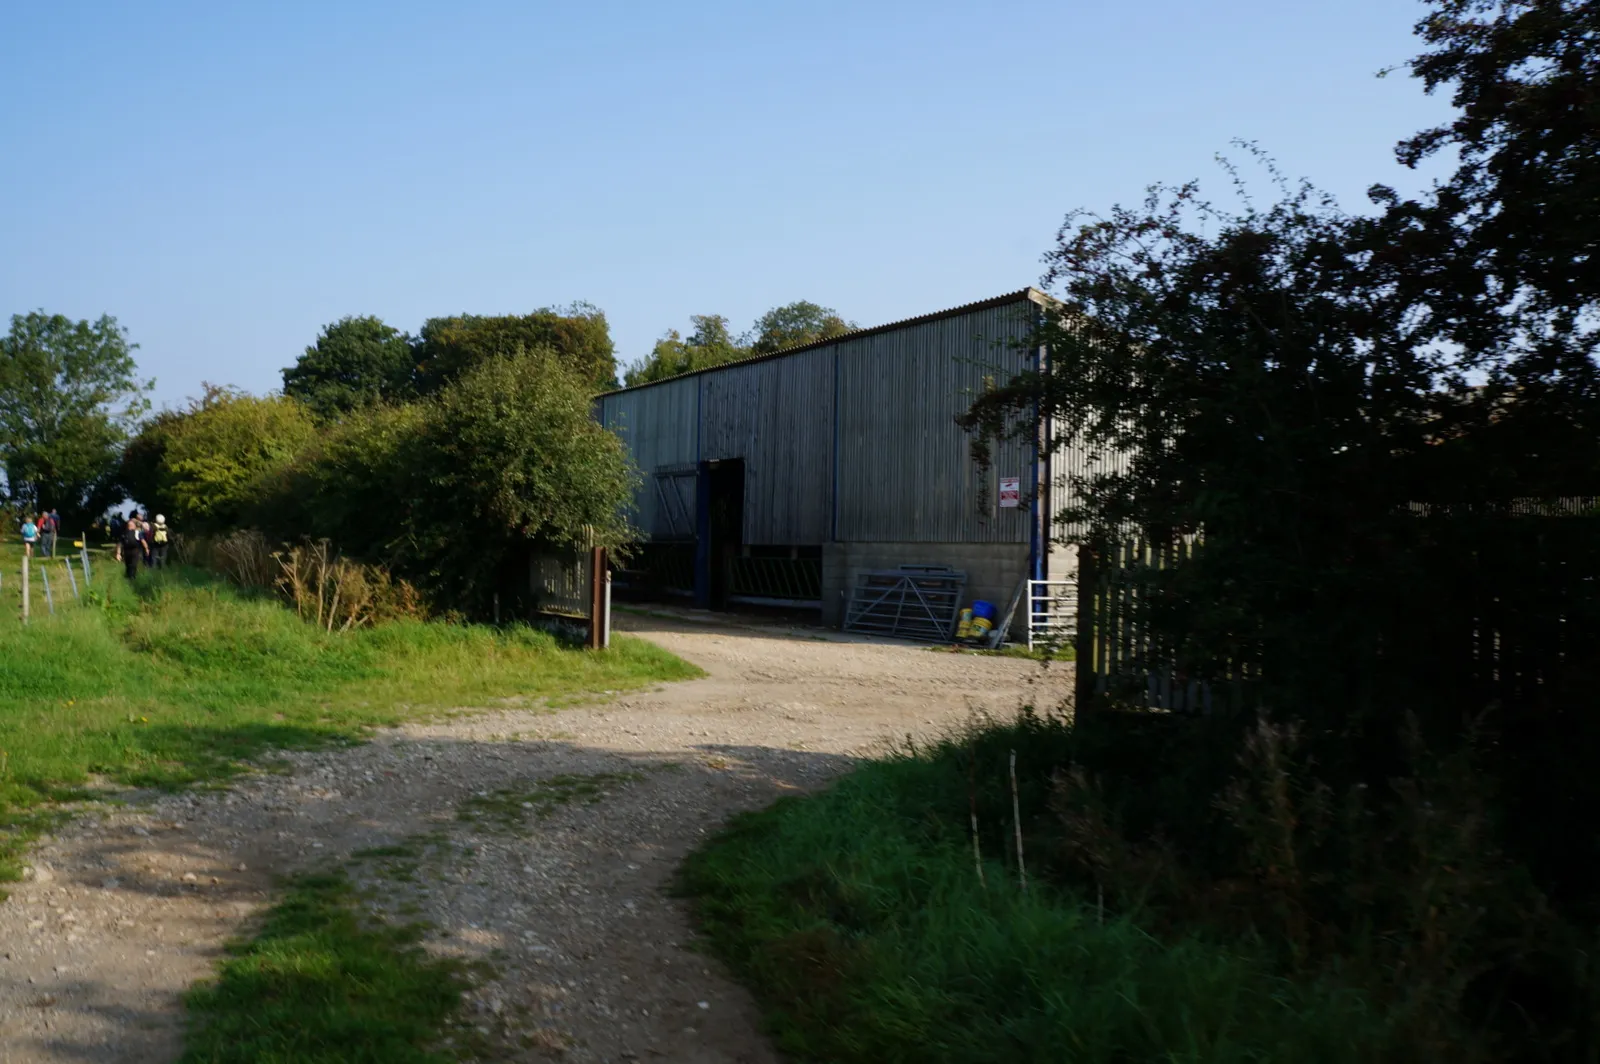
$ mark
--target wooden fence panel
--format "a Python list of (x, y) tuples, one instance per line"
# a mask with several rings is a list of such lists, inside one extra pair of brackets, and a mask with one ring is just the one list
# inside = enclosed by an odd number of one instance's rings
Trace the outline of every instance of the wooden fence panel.
[[(1370, 657), (1351, 657), (1351, 667), (1370, 671), (1376, 700), (1453, 706), (1468, 713), (1493, 705), (1555, 711), (1551, 700), (1574, 697), (1581, 685), (1600, 681), (1600, 517), (1565, 510), (1533, 511), (1484, 519), (1452, 514), (1418, 519), (1433, 522), (1415, 546), (1416, 586), (1393, 588), (1389, 601), (1375, 600), (1371, 618), (1374, 641)], [(1154, 544), (1135, 539), (1080, 548), (1077, 652), (1079, 706), (1105, 701), (1175, 712), (1249, 711), (1259, 700), (1264, 678), (1259, 641), (1244, 633), (1224, 657), (1198, 675), (1169, 634), (1150, 621), (1152, 612), (1171, 603), (1163, 598), (1173, 570), (1192, 563), (1204, 546), (1192, 538)]]

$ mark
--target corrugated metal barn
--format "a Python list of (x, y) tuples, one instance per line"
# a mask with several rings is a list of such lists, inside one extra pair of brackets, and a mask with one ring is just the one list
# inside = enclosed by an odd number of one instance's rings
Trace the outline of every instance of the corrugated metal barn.
[[(1006, 603), (1022, 578), (1060, 578), (1067, 554), (1050, 550), (1049, 516), (1066, 502), (1050, 486), (1066, 463), (1083, 461), (1071, 450), (1049, 455), (1023, 441), (1001, 442), (987, 471), (970, 460), (970, 438), (954, 421), (983, 389), (1033, 365), (1042, 353), (1022, 347), (1049, 297), (1031, 289), (667, 380), (609, 392), (595, 400), (598, 420), (625, 440), (643, 478), (631, 519), (645, 536), (622, 582), (692, 596), (698, 605), (720, 608), (735, 601), (803, 603), (820, 609), (827, 622), (836, 623), (859, 572), (909, 565), (945, 565), (967, 573), (967, 596)], [(1020, 498), (1002, 500), (1000, 488), (1012, 477), (1020, 481)]]

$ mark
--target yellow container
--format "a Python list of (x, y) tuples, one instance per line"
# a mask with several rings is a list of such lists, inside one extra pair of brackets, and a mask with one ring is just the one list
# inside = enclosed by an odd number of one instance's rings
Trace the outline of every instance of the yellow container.
[(970, 627), (970, 638), (978, 638), (987, 635), (993, 626), (992, 621), (988, 618), (978, 617), (974, 617), (971, 622)]
[(971, 634), (972, 616), (972, 611), (969, 609), (963, 609), (960, 614), (956, 634), (957, 639), (962, 640), (969, 638)]

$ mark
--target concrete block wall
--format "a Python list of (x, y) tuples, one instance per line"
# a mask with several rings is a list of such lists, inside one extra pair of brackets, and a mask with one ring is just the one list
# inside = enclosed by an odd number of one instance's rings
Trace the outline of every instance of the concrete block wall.
[(1079, 548), (1075, 545), (1064, 545), (1052, 542), (1046, 557), (1046, 579), (1054, 581), (1061, 580), (1076, 580), (1079, 566)]
[(905, 564), (943, 565), (967, 573), (964, 607), (977, 598), (993, 602), (1003, 612), (1027, 571), (1028, 549), (1026, 544), (943, 543), (908, 542), (902, 543), (824, 543), (822, 558), (822, 618), (826, 625), (838, 626), (842, 623), (844, 606), (862, 570), (892, 569)]

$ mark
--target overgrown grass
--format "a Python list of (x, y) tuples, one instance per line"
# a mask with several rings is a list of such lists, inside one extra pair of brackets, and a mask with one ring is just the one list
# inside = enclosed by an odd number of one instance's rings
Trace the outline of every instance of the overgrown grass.
[(1196, 935), (1158, 939), (1142, 930), (1136, 915), (1103, 913), (1094, 901), (1036, 878), (1024, 893), (1014, 865), (989, 846), (980, 878), (965, 828), (968, 778), (952, 746), (867, 764), (819, 796), (783, 800), (767, 811), (743, 817), (686, 863), (678, 885), (695, 900), (701, 925), (713, 950), (729, 962), (760, 995), (779, 1045), (800, 1060), (841, 1062), (1124, 1062), (1367, 1061), (1384, 1059), (1386, 1021), (1356, 992), (1328, 979), (1290, 981), (1278, 976), (1267, 951)]
[[(800, 1059), (819, 1061), (1386, 1061), (1426, 1064), (1520, 1061), (1593, 1063), (1600, 1040), (1600, 993), (1593, 924), (1561, 918), (1498, 848), (1471, 750), (1414, 750), (1406, 776), (1341, 795), (1316, 778), (1293, 725), (1264, 719), (1254, 724), (1169, 715), (1096, 713), (1081, 721), (1024, 711), (1013, 721), (987, 721), (931, 745), (866, 764), (826, 792), (741, 819), (686, 863), (679, 886), (695, 900), (708, 941), (762, 996), (779, 1041)], [(1013, 809), (1019, 809), (1029, 885), (1021, 889)], [(974, 859), (973, 815), (982, 863)]]
[(98, 567), (93, 591), (78, 608), (22, 626), (10, 617), (0, 617), (0, 863), (12, 856), (43, 804), (84, 795), (84, 786), (100, 779), (121, 785), (174, 787), (224, 779), (270, 748), (310, 748), (359, 739), (371, 727), (506, 698), (567, 701), (586, 693), (622, 690), (700, 674), (696, 668), (643, 641), (617, 635), (610, 651), (577, 650), (538, 630), (406, 621), (342, 633), (321, 632), (269, 597), (246, 593), (196, 570), (172, 569), (129, 585), (119, 571)]
[(468, 969), (459, 962), (429, 957), (417, 943), (422, 931), (417, 927), (393, 927), (362, 917), (350, 884), (340, 875), (306, 876), (292, 882), (253, 940), (233, 945), (217, 976), (188, 994), (189, 1028), (182, 1064), (441, 1064), (454, 1058), (435, 1051), (436, 1043), (457, 1013), (468, 982)]

